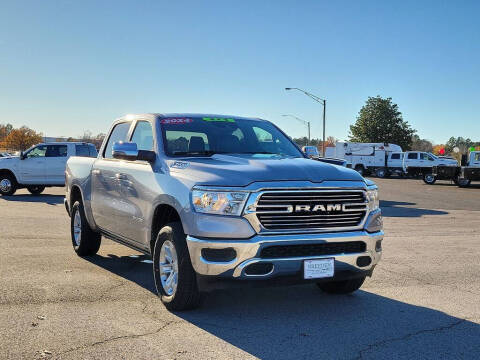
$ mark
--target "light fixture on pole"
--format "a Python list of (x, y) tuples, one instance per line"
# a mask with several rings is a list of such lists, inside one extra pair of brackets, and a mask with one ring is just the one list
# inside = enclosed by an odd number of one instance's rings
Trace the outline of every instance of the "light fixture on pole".
[(323, 104), (323, 132), (322, 151), (324, 157), (325, 155), (325, 126), (326, 106), (326, 100), (321, 98), (302, 89), (298, 88), (294, 88), (286, 87), (285, 90), (297, 90), (303, 93), (318, 102), (322, 104)]
[(310, 122), (302, 119), (296, 116), (289, 114), (284, 114), (281, 116), (286, 117), (291, 117), (302, 123), (307, 126), (308, 132), (308, 138), (307, 145), (310, 145), (310, 139), (311, 141), (310, 132)]

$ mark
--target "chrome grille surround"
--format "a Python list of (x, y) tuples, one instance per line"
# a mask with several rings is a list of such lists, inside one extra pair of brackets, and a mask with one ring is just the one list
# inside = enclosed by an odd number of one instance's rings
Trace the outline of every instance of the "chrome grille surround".
[[(365, 189), (315, 188), (317, 189), (306, 189), (264, 190), (250, 194), (244, 212), (244, 216), (252, 225), (258, 233), (296, 233), (354, 231), (362, 229), (369, 214)], [(341, 205), (341, 211), (337, 208), (331, 211), (301, 211), (308, 206), (323, 205), (326, 210), (328, 204), (333, 208)]]

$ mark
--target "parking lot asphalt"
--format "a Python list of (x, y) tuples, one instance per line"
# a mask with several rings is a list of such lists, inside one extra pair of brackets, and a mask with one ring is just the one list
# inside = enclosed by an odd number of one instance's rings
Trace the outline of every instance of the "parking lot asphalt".
[(350, 296), (327, 296), (311, 285), (273, 288), (224, 290), (209, 294), (201, 309), (182, 313), (169, 313), (155, 295), (150, 260), (134, 251), (105, 239), (97, 256), (78, 258), (72, 249), (69, 231), (69, 219), (63, 206), (63, 189), (47, 189), (44, 195), (32, 196), (22, 189), (13, 197), (0, 198), (0, 359), (226, 359), (478, 359), (480, 352), (480, 187), (461, 189), (444, 182), (430, 187), (418, 179), (373, 179), (379, 184), (386, 233), (382, 260), (360, 291)]

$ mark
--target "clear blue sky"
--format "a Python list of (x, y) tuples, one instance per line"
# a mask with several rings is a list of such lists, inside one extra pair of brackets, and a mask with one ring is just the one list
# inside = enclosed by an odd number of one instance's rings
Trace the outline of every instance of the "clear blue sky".
[(16, 127), (24, 124), (52, 136), (77, 136), (88, 130), (94, 133), (105, 132), (113, 119), (127, 113), (146, 112), (207, 112), (261, 117), (271, 120), (294, 137), (306, 134), (305, 126), (280, 115), (287, 113), (312, 121), (312, 137), (321, 137), (321, 106), (298, 92), (286, 92), (283, 87), (301, 87), (327, 99), (327, 134), (343, 140), (367, 97), (377, 95), (392, 97), (409, 123), (425, 138), (441, 144), (451, 136), (467, 136), (480, 141), (480, 1), (472, 1), (127, 1), (22, 1), (0, 0), (0, 123), (12, 122)]

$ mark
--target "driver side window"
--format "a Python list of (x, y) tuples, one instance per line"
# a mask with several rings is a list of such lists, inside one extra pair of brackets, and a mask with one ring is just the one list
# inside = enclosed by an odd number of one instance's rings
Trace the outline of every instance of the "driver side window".
[(45, 145), (42, 145), (38, 146), (29, 151), (25, 156), (27, 158), (32, 158), (45, 157), (47, 149), (47, 146)]

